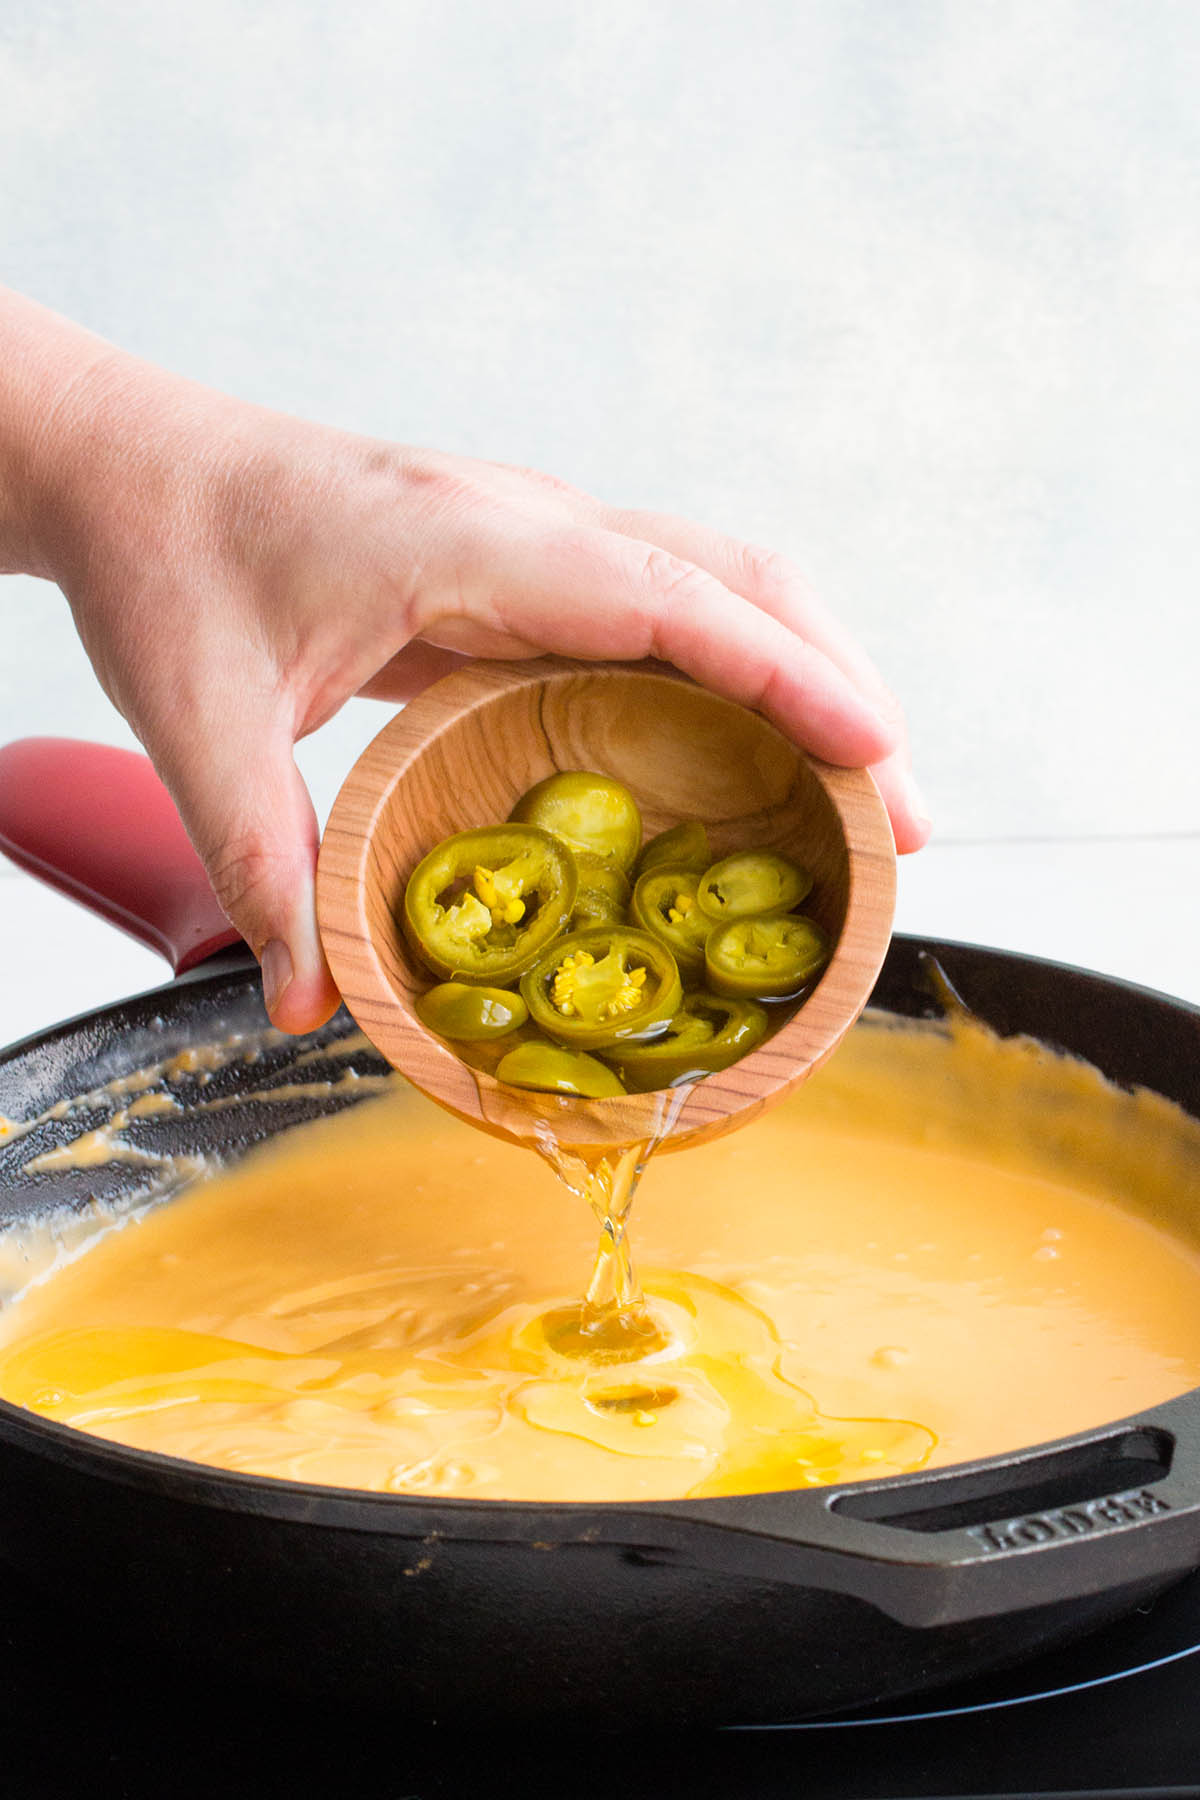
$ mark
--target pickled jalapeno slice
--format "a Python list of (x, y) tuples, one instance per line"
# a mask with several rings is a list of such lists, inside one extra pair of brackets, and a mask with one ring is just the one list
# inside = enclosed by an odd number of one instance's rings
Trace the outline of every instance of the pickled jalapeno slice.
[(631, 896), (629, 878), (617, 865), (592, 853), (580, 852), (575, 856), (579, 883), (569, 929), (574, 931), (607, 924), (624, 924)]
[(645, 1092), (698, 1078), (733, 1065), (761, 1042), (768, 1028), (768, 1013), (756, 1001), (724, 997), (701, 990), (688, 994), (663, 1035), (647, 1043), (623, 1046), (605, 1053), (630, 1092)]
[(569, 924), (572, 932), (600, 926), (622, 924), (626, 916), (626, 909), (614, 901), (612, 895), (598, 888), (580, 886)]
[(705, 942), (714, 925), (713, 920), (702, 911), (697, 900), (699, 877), (695, 871), (681, 865), (655, 867), (642, 874), (635, 886), (631, 904), (631, 918), (636, 925), (662, 941), (672, 953), (682, 974), (689, 977), (703, 971)]
[(509, 819), (549, 831), (564, 841), (573, 852), (590, 853), (626, 872), (633, 867), (641, 841), (642, 819), (633, 795), (622, 783), (593, 772), (569, 771), (550, 776), (527, 791), (515, 805)]
[(514, 1085), (594, 1099), (693, 1081), (730, 1066), (759, 1045), (770, 1026), (762, 1001), (799, 1001), (830, 958), (831, 940), (815, 921), (794, 911), (813, 886), (808, 872), (776, 849), (743, 849), (714, 861), (707, 830), (699, 820), (685, 820), (650, 839), (640, 853), (641, 818), (632, 792), (610, 776), (566, 770), (541, 781), (518, 800), (508, 823), (460, 833), (435, 846), (408, 881), (399, 915), (410, 946), (440, 982), (413, 1003), (425, 1027), (462, 1047), (460, 1054)]
[(705, 949), (706, 975), (709, 987), (719, 996), (732, 998), (783, 999), (796, 996), (823, 968), (830, 954), (830, 939), (816, 922), (803, 915), (780, 914), (734, 920), (711, 931)]
[(585, 1052), (569, 1050), (547, 1042), (528, 1041), (511, 1050), (500, 1062), (496, 1071), (496, 1079), (514, 1086), (593, 1099), (617, 1097), (627, 1092), (617, 1074), (603, 1062)]
[(683, 867), (702, 874), (714, 862), (706, 828), (698, 821), (684, 821), (664, 831), (647, 841), (638, 860), (637, 871), (639, 876), (661, 866)]
[(813, 885), (811, 875), (786, 856), (772, 850), (749, 850), (734, 853), (709, 867), (698, 884), (697, 897), (701, 909), (714, 922), (778, 912), (789, 912), (807, 896)]
[(438, 977), (497, 986), (519, 977), (569, 922), (578, 887), (573, 855), (560, 839), (537, 827), (506, 825), (463, 832), (442, 841), (422, 860), (406, 885), (403, 907), (403, 929), (412, 949)]
[(668, 948), (649, 933), (613, 925), (571, 933), (550, 945), (521, 979), (521, 991), (535, 1025), (565, 1047), (590, 1050), (659, 1035), (665, 1031), (683, 999), (679, 971)]
[(499, 988), (471, 985), (457, 980), (434, 986), (415, 1000), (415, 1011), (423, 1024), (443, 1038), (464, 1041), (489, 1041), (506, 1035), (525, 1024), (529, 1010), (519, 993)]

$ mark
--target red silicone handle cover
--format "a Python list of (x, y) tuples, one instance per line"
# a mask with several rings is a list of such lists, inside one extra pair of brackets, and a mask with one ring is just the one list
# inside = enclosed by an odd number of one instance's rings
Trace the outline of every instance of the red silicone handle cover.
[(95, 912), (164, 956), (179, 974), (240, 939), (219, 906), (171, 799), (146, 757), (124, 749), (61, 738), (21, 738), (0, 749), (0, 850), (26, 871)]

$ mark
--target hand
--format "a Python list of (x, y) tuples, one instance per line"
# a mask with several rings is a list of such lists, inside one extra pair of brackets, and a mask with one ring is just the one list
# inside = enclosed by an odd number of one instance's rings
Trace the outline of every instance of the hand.
[(917, 849), (929, 833), (911, 777), (901, 714), (864, 653), (782, 559), (682, 519), (617, 509), (534, 471), (405, 448), (306, 423), (221, 396), (89, 339), (54, 414), (25, 457), (24, 563), (63, 587), (99, 679), (146, 746), (177, 803), (224, 908), (261, 960), (269, 1011), (284, 1031), (313, 1029), (338, 1002), (319, 944), (312, 899), (318, 828), (292, 749), (357, 693), (401, 701), (453, 666), (459, 656), (525, 657), (550, 651), (585, 658), (659, 658), (770, 718), (802, 747), (834, 763), (873, 767), (901, 850)]

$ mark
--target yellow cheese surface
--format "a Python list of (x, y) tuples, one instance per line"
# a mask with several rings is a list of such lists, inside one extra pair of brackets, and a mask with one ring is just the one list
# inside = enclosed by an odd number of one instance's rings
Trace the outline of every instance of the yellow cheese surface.
[(648, 1303), (662, 1340), (652, 1354), (624, 1362), (572, 1354), (564, 1330), (586, 1281), (596, 1229), (588, 1211), (539, 1158), (453, 1121), (398, 1080), (386, 1096), (293, 1132), (100, 1241), (0, 1314), (0, 1394), (99, 1436), (185, 1458), (304, 1481), (413, 1493), (537, 1499), (664, 1498), (842, 1481), (989, 1455), (1122, 1417), (1200, 1383), (1200, 1126), (1154, 1096), (1116, 1094), (1086, 1067), (964, 1025), (952, 1031), (862, 1023), (828, 1069), (753, 1125), (701, 1148), (653, 1158), (636, 1200), (632, 1237)]

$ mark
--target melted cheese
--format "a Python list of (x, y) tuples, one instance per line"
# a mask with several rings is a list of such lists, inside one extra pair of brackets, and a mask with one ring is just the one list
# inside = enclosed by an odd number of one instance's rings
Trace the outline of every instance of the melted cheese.
[(399, 1082), (387, 1097), (294, 1132), (99, 1242), (0, 1316), (0, 1394), (50, 1417), (119, 1441), (225, 1467), (341, 1486), (515, 1499), (664, 1498), (840, 1481), (984, 1456), (1112, 1420), (1200, 1383), (1200, 1254), (1192, 1225), (1200, 1167), (1200, 1126), (1154, 1096), (1117, 1094), (1088, 1069), (1021, 1041), (998, 1043), (976, 1028), (899, 1029), (877, 1022), (860, 1026), (828, 1071), (747, 1129), (694, 1151), (655, 1158), (638, 1196), (635, 1238), (654, 1332), (648, 1353), (622, 1358), (581, 1342), (578, 1304), (595, 1232), (585, 1208), (538, 1158), (459, 1125)]

